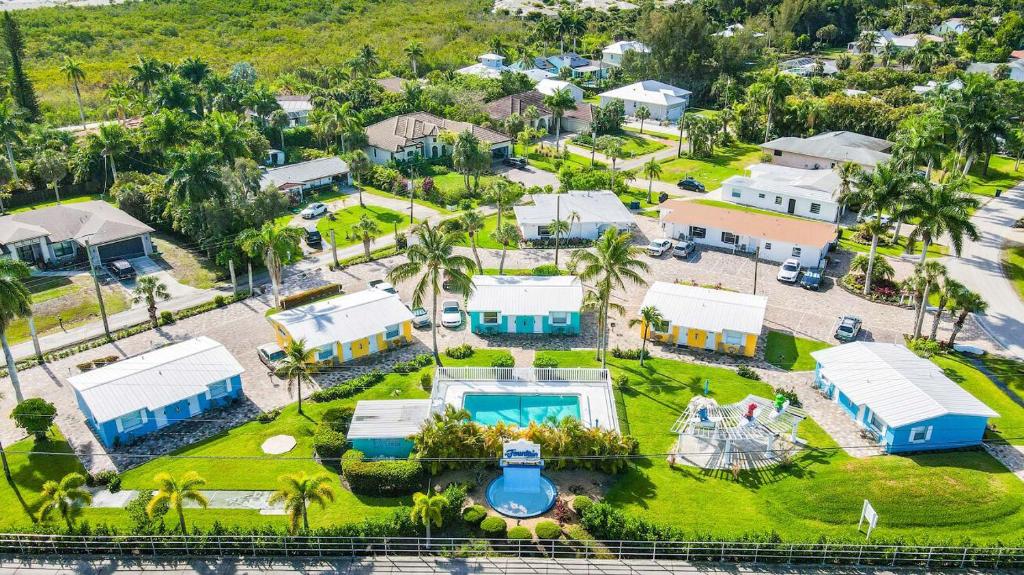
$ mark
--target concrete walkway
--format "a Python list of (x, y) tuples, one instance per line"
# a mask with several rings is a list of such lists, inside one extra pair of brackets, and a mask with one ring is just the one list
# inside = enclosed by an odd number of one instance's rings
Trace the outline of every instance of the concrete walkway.
[[(248, 490), (204, 490), (199, 492), (208, 499), (208, 508), (256, 510), (265, 515), (278, 514), (284, 514), (283, 503), (272, 505), (268, 502), (274, 491)], [(98, 508), (109, 508), (118, 509), (126, 507), (141, 491), (135, 490), (121, 490), (113, 493), (105, 489), (93, 492), (93, 500), (89, 507)], [(187, 508), (199, 508), (198, 503), (187, 501), (183, 504)]]

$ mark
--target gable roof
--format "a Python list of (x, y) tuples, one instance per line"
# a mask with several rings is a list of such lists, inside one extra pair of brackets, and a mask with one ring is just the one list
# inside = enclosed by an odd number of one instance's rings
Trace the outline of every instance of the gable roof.
[(57, 205), (0, 217), (0, 245), (46, 236), (52, 244), (71, 239), (83, 244), (87, 240), (95, 246), (141, 235), (154, 230), (125, 212), (103, 201), (97, 200), (70, 204)]
[(569, 89), (570, 92), (577, 91), (582, 92), (582, 89), (570, 82), (551, 78), (543, 78), (535, 85), (535, 90), (544, 95), (552, 95), (556, 91), (562, 89)]
[(265, 170), (261, 176), (260, 187), (265, 188), (272, 183), (279, 188), (283, 188), (290, 184), (295, 185), (320, 179), (348, 173), (350, 167), (339, 157), (334, 156), (325, 158), (320, 158)]
[(178, 402), (206, 391), (211, 384), (241, 374), (244, 370), (237, 360), (221, 343), (204, 336), (167, 346), (71, 377), (68, 381), (81, 397), (96, 421), (103, 422), (144, 409), (152, 410)]
[(357, 402), (346, 437), (350, 439), (395, 438), (404, 438), (417, 434), (424, 423), (431, 418), (431, 399), (418, 399), (416, 400), (361, 400)]
[(602, 52), (610, 54), (624, 54), (630, 51), (636, 51), (642, 53), (649, 53), (650, 49), (644, 44), (638, 41), (633, 40), (629, 41), (619, 41), (611, 44), (603, 48)]
[(881, 139), (850, 132), (828, 132), (808, 138), (788, 137), (781, 137), (760, 145), (767, 150), (775, 150), (843, 162), (849, 161), (865, 166), (875, 166), (890, 159), (891, 155), (882, 151), (891, 147), (893, 143)]
[(692, 199), (671, 199), (661, 204), (661, 220), (673, 223), (720, 229), (744, 236), (753, 237), (771, 241), (781, 241), (800, 245), (822, 247), (836, 239), (836, 224), (782, 215), (774, 215), (752, 211), (747, 208), (725, 204), (720, 205)]
[(523, 115), (530, 106), (534, 106), (541, 115), (550, 115), (551, 111), (544, 106), (543, 101), (545, 95), (536, 90), (533, 90), (525, 92), (506, 96), (497, 100), (492, 101), (486, 105), (487, 114), (493, 119), (498, 120), (502, 120), (514, 114)]
[(574, 210), (579, 216), (579, 224), (618, 224), (627, 225), (635, 223), (635, 217), (626, 207), (615, 193), (608, 191), (571, 191), (565, 194), (536, 194), (532, 195), (533, 205), (514, 206), (514, 211), (519, 224), (546, 225), (555, 220), (556, 212), (560, 212), (561, 219), (565, 220)]
[(646, 80), (604, 92), (599, 95), (600, 97), (621, 99), (649, 104), (671, 106), (687, 101), (691, 93), (690, 91), (661, 82), (653, 80)]
[(658, 309), (664, 319), (672, 325), (703, 330), (718, 333), (727, 330), (751, 334), (760, 334), (767, 306), (767, 297), (761, 296), (657, 281), (652, 284), (644, 298), (641, 308), (652, 306)]
[(904, 346), (877, 342), (855, 342), (813, 352), (812, 356), (821, 366), (821, 373), (857, 405), (866, 405), (891, 427), (899, 427), (946, 415), (964, 415), (982, 417), (999, 417), (996, 412), (948, 378), (939, 366), (915, 354)]
[(721, 182), (724, 189), (737, 185), (757, 190), (822, 202), (835, 202), (841, 182), (839, 177), (832, 169), (810, 170), (795, 168), (774, 164), (755, 164), (747, 167), (751, 176), (734, 175)]
[(306, 95), (277, 95), (276, 100), (283, 111), (290, 114), (296, 114), (311, 111), (313, 107), (310, 100), (310, 96)]
[(450, 120), (424, 112), (417, 112), (392, 117), (376, 123), (366, 128), (369, 145), (389, 151), (399, 151), (426, 137), (437, 136), (445, 131), (460, 133), (468, 130), (482, 141), (492, 145), (511, 141), (509, 137), (496, 131), (466, 122)]
[(293, 339), (305, 339), (309, 347), (319, 347), (336, 342), (345, 343), (361, 339), (384, 331), (386, 326), (398, 324), (413, 319), (412, 313), (401, 301), (397, 295), (374, 289), (369, 289), (301, 306), (271, 315), (268, 320), (284, 327)]
[(583, 298), (583, 285), (577, 276), (552, 276), (548, 277), (528, 276), (492, 276), (478, 275), (473, 277), (473, 289), (467, 304), (467, 311), (498, 311), (506, 315), (546, 315), (552, 312), (568, 312), (579, 311)]

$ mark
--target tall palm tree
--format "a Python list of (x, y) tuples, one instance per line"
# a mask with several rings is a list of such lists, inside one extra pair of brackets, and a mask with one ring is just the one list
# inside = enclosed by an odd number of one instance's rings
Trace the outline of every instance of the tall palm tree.
[(184, 150), (179, 152), (173, 152), (171, 156), (172, 166), (165, 179), (165, 187), (178, 201), (196, 204), (211, 197), (217, 197), (223, 190), (223, 184), (219, 167), (219, 153), (195, 142)]
[(241, 115), (229, 112), (213, 111), (204, 122), (204, 131), (213, 149), (218, 151), (226, 163), (232, 164), (236, 158), (248, 156), (248, 138), (249, 132), (247, 128), (246, 121)]
[(617, 166), (617, 160), (623, 157), (623, 152), (624, 142), (621, 138), (613, 136), (602, 136), (594, 145), (601, 148), (603, 153), (612, 160), (612, 166), (609, 173), (610, 177), (610, 191), (615, 192), (615, 177)]
[(576, 105), (575, 100), (570, 91), (566, 88), (561, 88), (548, 95), (543, 98), (542, 102), (550, 111), (556, 123), (556, 152), (559, 152), (560, 139), (561, 121), (566, 111), (571, 109), (575, 109)]
[(947, 277), (947, 268), (942, 264), (934, 260), (921, 262), (915, 266), (915, 275), (917, 279), (917, 283), (921, 286), (921, 293), (917, 306), (913, 336), (916, 339), (921, 337), (922, 329), (929, 298), (932, 288)]
[(611, 227), (595, 242), (593, 250), (577, 250), (574, 254), (573, 267), (578, 270), (578, 274), (583, 282), (593, 281), (600, 288), (600, 312), (604, 337), (600, 344), (603, 368), (607, 365), (606, 351), (607, 347), (608, 314), (614, 290), (625, 289), (627, 282), (638, 286), (647, 285), (643, 275), (649, 270), (647, 264), (637, 257), (641, 252), (640, 248), (632, 245), (630, 231), (621, 232)]
[(946, 123), (941, 119), (941, 113), (929, 111), (921, 115), (910, 116), (901, 125), (894, 139), (893, 155), (901, 169), (911, 171), (922, 165), (926, 166), (925, 179), (930, 182), (933, 167), (940, 162), (948, 147), (942, 142), (946, 135)]
[[(21, 125), (18, 109), (10, 99), (0, 101), (0, 139), (4, 144), (6, 148), (7, 156), (12, 175), (12, 180), (16, 182), (19, 178), (13, 151), (13, 144), (18, 138), (18, 131)], [(0, 214), (4, 210), (0, 207)]]
[(467, 210), (461, 215), (460, 220), (462, 229), (466, 232), (469, 238), (478, 273), (483, 273), (483, 269), (477, 248), (477, 236), (484, 228), (485, 221), (482, 215), (477, 210)]
[(305, 532), (309, 530), (308, 513), (309, 504), (316, 504), (325, 509), (328, 502), (333, 502), (335, 497), (334, 490), (330, 484), (332, 480), (330, 476), (326, 474), (310, 476), (303, 472), (279, 476), (279, 482), (283, 485), (272, 494), (269, 500), (270, 504), (283, 503), (290, 522), (291, 532), (296, 533), (300, 518)]
[(288, 226), (280, 227), (271, 222), (265, 222), (259, 230), (254, 228), (243, 231), (236, 240), (238, 246), (251, 258), (262, 257), (271, 279), (275, 306), (280, 307), (280, 288), (283, 263), (289, 261), (293, 255), (301, 253), (300, 242), (303, 234), (302, 230)]
[(127, 135), (123, 127), (119, 124), (104, 124), (100, 126), (98, 131), (89, 137), (94, 139), (100, 151), (105, 163), (109, 163), (113, 180), (116, 184), (118, 177), (116, 163), (116, 159), (118, 155), (123, 154), (127, 146)]
[(68, 159), (64, 154), (58, 151), (50, 149), (47, 149), (42, 151), (36, 159), (36, 171), (43, 180), (49, 182), (50, 186), (54, 192), (57, 204), (61, 203), (59, 188), (59, 182), (68, 174)]
[(298, 413), (303, 415), (302, 402), (303, 393), (302, 389), (303, 383), (313, 383), (313, 365), (315, 361), (315, 350), (307, 347), (305, 339), (301, 339), (289, 341), (283, 350), (284, 354), (276, 371), (277, 375), (287, 380), (289, 393), (294, 383), (297, 386), (297, 395)]
[(82, 507), (92, 502), (92, 494), (82, 487), (87, 483), (83, 474), (73, 472), (66, 475), (59, 481), (50, 480), (45, 482), (40, 493), (41, 503), (38, 513), (39, 522), (46, 521), (52, 513), (56, 511), (66, 523), (68, 530), (72, 530), (74, 519), (81, 511)]
[(365, 256), (369, 260), (371, 257), (371, 250), (370, 246), (376, 237), (380, 233), (380, 229), (376, 221), (368, 216), (367, 214), (363, 214), (358, 222), (351, 227), (352, 231), (363, 244)]
[(505, 260), (508, 247), (512, 244), (517, 242), (519, 238), (519, 232), (515, 225), (509, 222), (505, 222), (499, 226), (493, 231), (491, 236), (493, 240), (501, 244), (502, 246), (501, 256), (499, 264), (499, 275), (503, 273)]
[(770, 138), (770, 134), (774, 118), (778, 108), (788, 95), (792, 94), (792, 86), (787, 75), (780, 72), (778, 65), (771, 70), (765, 72), (755, 84), (750, 87), (754, 95), (763, 101), (767, 112), (767, 117), (764, 140), (767, 142)]
[(930, 334), (930, 339), (934, 341), (937, 337), (938, 328), (943, 314), (947, 306), (952, 303), (960, 292), (967, 289), (963, 284), (945, 275), (938, 287), (938, 304), (934, 313)]
[(570, 224), (567, 220), (561, 219), (553, 220), (549, 225), (549, 233), (553, 234), (555, 239), (555, 247), (554, 264), (557, 270), (559, 264), (559, 258), (561, 238), (570, 232), (571, 228)]
[(971, 313), (984, 313), (988, 306), (987, 302), (977, 293), (966, 288), (954, 294), (951, 310), (956, 316), (949, 339), (947, 343), (947, 348), (952, 348), (956, 338)]
[(646, 345), (652, 330), (656, 330), (664, 323), (664, 319), (659, 310), (653, 306), (645, 306), (640, 311), (639, 317), (631, 319), (629, 323), (630, 328), (640, 325), (642, 330), (642, 345), (640, 359), (640, 366), (644, 366), (644, 358), (646, 354)]
[(205, 509), (208, 505), (208, 500), (199, 490), (207, 481), (194, 471), (185, 472), (178, 480), (174, 479), (170, 473), (160, 472), (154, 476), (154, 482), (158, 485), (157, 489), (147, 505), (146, 512), (150, 518), (154, 518), (157, 513), (165, 504), (176, 513), (179, 521), (179, 527), (182, 534), (187, 534), (187, 529), (183, 510), (185, 502), (192, 502)]
[(166, 300), (170, 298), (170, 294), (165, 283), (161, 282), (158, 277), (151, 275), (148, 275), (137, 278), (136, 282), (136, 286), (132, 293), (132, 303), (146, 303), (151, 322), (154, 328), (158, 327), (157, 306), (157, 300)]
[(6, 336), (6, 331), (13, 321), (20, 317), (30, 317), (32, 313), (32, 303), (31, 294), (24, 281), (30, 277), (30, 268), (23, 262), (6, 258), (0, 258), (0, 338), (11, 383), (14, 389), (16, 402), (21, 403), (24, 399), (21, 389), (14, 357)]
[(651, 113), (649, 109), (645, 106), (641, 105), (634, 110), (634, 115), (640, 122), (640, 134), (643, 134), (644, 122), (651, 117)]
[(405, 55), (409, 58), (415, 79), (419, 77), (418, 70), (418, 63), (424, 54), (424, 50), (422, 44), (418, 42), (414, 42), (406, 46), (404, 50)]
[(854, 189), (854, 184), (864, 170), (857, 164), (849, 161), (843, 163), (836, 167), (836, 173), (839, 178), (840, 182), (838, 191), (840, 199), (844, 198), (848, 198)]
[(72, 87), (76, 97), (83, 131), (86, 127), (86, 122), (79, 84), (85, 77), (85, 73), (78, 61), (66, 54), (62, 64), (61, 62), (60, 70)]
[(503, 221), (503, 215), (524, 196), (524, 191), (521, 186), (514, 184), (503, 178), (494, 181), (486, 190), (483, 198), (486, 203), (495, 205), (497, 210), (497, 218), (496, 227), (501, 228)]
[(647, 203), (649, 204), (653, 203), (652, 194), (653, 181), (661, 176), (663, 172), (662, 166), (657, 160), (657, 159), (653, 157), (644, 164), (642, 170), (643, 174), (649, 181), (647, 196)]
[(128, 67), (131, 72), (131, 82), (148, 98), (151, 88), (165, 76), (165, 66), (157, 60), (143, 56), (139, 56), (137, 63)]
[(443, 495), (439, 494), (430, 495), (420, 492), (413, 494), (413, 505), (409, 515), (415, 524), (424, 526), (426, 530), (426, 547), (430, 548), (431, 526), (441, 527), (443, 523), (443, 512), (448, 500)]
[(340, 104), (333, 102), (328, 106), (327, 111), (328, 117), (334, 130), (334, 135), (340, 139), (340, 151), (343, 155), (346, 151), (346, 136), (361, 130), (362, 126), (358, 112), (355, 109), (351, 100)]
[(907, 211), (910, 216), (918, 218), (916, 226), (909, 236), (912, 241), (920, 240), (922, 244), (921, 261), (925, 260), (928, 248), (934, 240), (944, 235), (950, 238), (954, 252), (958, 257), (961, 253), (965, 236), (974, 241), (980, 237), (977, 228), (970, 220), (971, 213), (981, 204), (976, 197), (967, 192), (968, 184), (964, 178), (955, 177), (947, 182), (937, 183), (926, 182), (922, 185), (916, 187), (914, 192), (907, 199)]
[(365, 206), (362, 195), (363, 191), (362, 186), (364, 178), (371, 172), (373, 165), (366, 152), (360, 149), (352, 151), (347, 157), (350, 172), (356, 179), (358, 186), (357, 190), (358, 194), (359, 204), (361, 207)]
[(856, 47), (859, 53), (863, 54), (872, 52), (879, 37), (878, 33), (874, 31), (867, 31), (862, 31), (856, 42)]
[(453, 253), (458, 238), (424, 222), (418, 229), (418, 242), (407, 249), (406, 256), (408, 261), (400, 264), (390, 270), (387, 275), (390, 282), (397, 283), (404, 282), (418, 277), (413, 292), (412, 307), (421, 307), (428, 292), (432, 299), (432, 343), (435, 362), (438, 366), (442, 366), (437, 343), (437, 304), (442, 282), (448, 281), (455, 293), (466, 295), (472, 290), (472, 281), (468, 273), (474, 269), (474, 262), (469, 258)]
[(868, 230), (872, 238), (871, 248), (869, 252), (869, 270), (865, 277), (864, 294), (871, 294), (872, 273), (871, 271), (876, 257), (879, 238), (885, 227), (881, 222), (882, 211), (891, 211), (906, 190), (908, 179), (906, 174), (898, 170), (893, 162), (878, 164), (873, 172), (862, 172), (856, 176), (855, 186), (846, 194), (840, 196), (840, 200), (847, 205), (853, 204), (860, 205), (861, 212), (872, 213), (875, 223)]
[(283, 153), (285, 147), (284, 130), (290, 126), (291, 121), (287, 113), (282, 109), (272, 111), (268, 118), (268, 125), (273, 128), (278, 130), (280, 141), (280, 148)]

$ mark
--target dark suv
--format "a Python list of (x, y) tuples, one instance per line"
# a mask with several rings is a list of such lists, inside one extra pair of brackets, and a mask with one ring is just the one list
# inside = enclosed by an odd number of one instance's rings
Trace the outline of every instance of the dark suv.
[(322, 248), (322, 238), (321, 234), (318, 230), (314, 229), (308, 229), (305, 233), (305, 241), (308, 246), (312, 248)]
[(118, 280), (129, 280), (136, 277), (137, 273), (131, 263), (126, 260), (116, 260), (107, 265), (111, 274), (115, 276)]
[(520, 157), (508, 157), (503, 160), (503, 163), (508, 166), (521, 169), (527, 167), (527, 159)]
[(681, 189), (695, 192), (704, 193), (706, 190), (703, 184), (691, 177), (688, 176), (677, 183), (677, 185)]

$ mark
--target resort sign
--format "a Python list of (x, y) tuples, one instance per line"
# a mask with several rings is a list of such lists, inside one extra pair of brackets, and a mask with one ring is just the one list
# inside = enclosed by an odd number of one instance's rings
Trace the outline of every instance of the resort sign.
[(861, 518), (858, 524), (858, 532), (866, 520), (867, 524), (866, 540), (870, 537), (871, 531), (877, 526), (878, 514), (868, 500), (864, 500), (862, 510)]
[(518, 441), (507, 442), (503, 444), (502, 459), (504, 464), (536, 464), (540, 462), (540, 445), (526, 440), (516, 440)]

